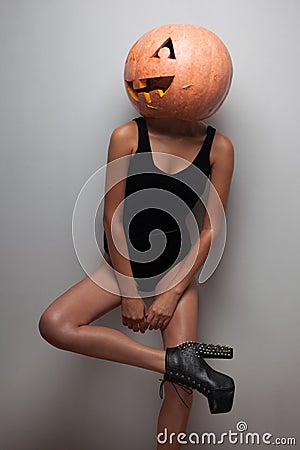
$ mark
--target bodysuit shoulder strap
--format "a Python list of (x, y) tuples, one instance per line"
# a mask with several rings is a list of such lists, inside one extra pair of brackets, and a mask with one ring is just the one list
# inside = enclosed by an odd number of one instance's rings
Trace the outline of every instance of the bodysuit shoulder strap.
[(203, 144), (193, 163), (195, 165), (203, 171), (208, 174), (211, 170), (210, 161), (210, 153), (214, 138), (216, 133), (216, 129), (209, 125), (208, 125), (205, 139)]
[(142, 116), (132, 119), (137, 123), (138, 129), (138, 147), (136, 153), (146, 152), (150, 152), (151, 151), (148, 133), (144, 117)]
[(216, 132), (216, 129), (209, 125), (208, 125), (205, 139), (203, 144), (194, 162), (194, 164), (198, 165), (202, 165), (204, 160), (209, 162), (209, 158), (210, 152)]
[(207, 130), (207, 134), (203, 147), (204, 147), (203, 150), (210, 152), (212, 146), (216, 131), (216, 129), (209, 125), (208, 126)]

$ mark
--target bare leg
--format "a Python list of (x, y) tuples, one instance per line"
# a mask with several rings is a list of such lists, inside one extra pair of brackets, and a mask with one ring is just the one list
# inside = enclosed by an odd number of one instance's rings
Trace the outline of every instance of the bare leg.
[[(95, 320), (114, 308), (120, 305), (122, 299), (119, 295), (111, 293), (97, 285), (90, 278), (86, 277), (52, 302), (41, 316), (39, 323), (39, 330), (44, 339), (58, 348), (93, 357), (136, 366), (161, 373), (165, 373), (165, 351), (153, 348), (139, 343), (117, 330), (101, 326), (89, 325)], [(97, 277), (111, 277), (110, 282), (114, 284), (114, 292), (118, 292), (118, 285), (113, 270), (105, 264), (102, 263), (97, 271)]]
[[(178, 433), (186, 431), (190, 411), (192, 404), (192, 394), (188, 394), (179, 388), (180, 394), (189, 407), (188, 409), (179, 397), (171, 383), (165, 381), (164, 386), (165, 393), (158, 420), (158, 424), (157, 433), (163, 432), (166, 427), (168, 434), (168, 443), (162, 444), (158, 444), (157, 450), (167, 449), (178, 450), (181, 446), (177, 440)], [(196, 341), (197, 337), (198, 307), (198, 293), (195, 279), (193, 279), (185, 291), (180, 300), (173, 316), (167, 327), (162, 334), (164, 343), (164, 347), (174, 347), (187, 340)], [(172, 432), (177, 433), (171, 445), (169, 442), (169, 437)]]

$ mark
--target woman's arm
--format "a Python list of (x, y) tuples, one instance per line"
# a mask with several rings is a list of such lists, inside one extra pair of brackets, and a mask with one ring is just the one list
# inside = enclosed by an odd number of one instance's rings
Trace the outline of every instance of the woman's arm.
[(138, 291), (133, 275), (129, 258), (128, 248), (123, 225), (123, 202), (125, 195), (126, 182), (128, 171), (130, 156), (138, 141), (137, 128), (134, 122), (129, 122), (113, 131), (110, 141), (107, 161), (105, 191), (105, 197), (103, 219), (103, 224), (106, 235), (111, 260), (119, 287), (122, 300), (121, 308), (122, 312), (122, 320), (123, 324), (134, 331), (140, 331), (144, 333), (147, 329), (148, 325), (144, 318), (147, 312), (147, 308)]
[[(175, 279), (172, 280), (173, 289), (181, 296), (195, 274), (205, 261), (208, 255), (210, 247), (214, 242), (218, 235), (222, 224), (222, 212), (216, 201), (216, 195), (211, 189), (208, 196), (207, 209), (214, 217), (213, 225), (211, 222), (207, 211), (206, 211), (201, 232), (198, 240), (194, 245), (185, 259), (178, 265), (179, 269), (176, 274)], [(215, 189), (222, 204), (224, 211), (226, 211), (234, 166), (234, 149), (231, 141), (224, 135), (217, 133), (211, 152), (211, 182)], [(193, 254), (192, 260), (194, 260), (188, 273), (184, 275), (186, 263), (189, 268), (189, 255), (192, 254), (196, 247), (196, 258)], [(176, 284), (176, 280), (180, 281)]]
[[(211, 244), (218, 235), (221, 224), (220, 209), (216, 205), (216, 195), (210, 190), (208, 198), (207, 209), (214, 214), (214, 225), (211, 224), (208, 213), (206, 211), (201, 232), (198, 240), (184, 259), (167, 273), (157, 286), (158, 293), (148, 311), (147, 320), (150, 329), (165, 329), (171, 319), (179, 300), (195, 274), (207, 258)], [(234, 166), (234, 150), (231, 141), (226, 137), (218, 133), (215, 138), (213, 147), (211, 151), (211, 181), (222, 203), (224, 211), (226, 210), (230, 187)], [(190, 268), (187, 274), (186, 267)], [(192, 262), (189, 262), (192, 254)]]
[[(133, 275), (129, 259), (128, 250), (123, 225), (123, 202), (125, 195), (126, 180), (127, 176), (130, 157), (135, 144), (137, 143), (137, 132), (135, 122), (129, 122), (115, 129), (112, 134), (110, 141), (108, 152), (106, 172), (105, 195), (103, 219), (103, 224), (107, 239), (111, 262), (115, 271), (121, 294), (126, 297), (139, 297), (137, 287)], [(120, 253), (117, 248), (122, 252)]]

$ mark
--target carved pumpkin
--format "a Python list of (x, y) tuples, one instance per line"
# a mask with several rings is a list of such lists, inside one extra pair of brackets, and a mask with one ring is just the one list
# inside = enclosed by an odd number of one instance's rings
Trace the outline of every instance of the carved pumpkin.
[(212, 32), (204, 28), (193, 25), (174, 24), (161, 26), (146, 33), (132, 46), (126, 59), (124, 75), (126, 88), (129, 98), (137, 110), (145, 117), (172, 117), (186, 120), (195, 121), (209, 117), (219, 109), (228, 94), (232, 78), (232, 62), (227, 49), (221, 40)]

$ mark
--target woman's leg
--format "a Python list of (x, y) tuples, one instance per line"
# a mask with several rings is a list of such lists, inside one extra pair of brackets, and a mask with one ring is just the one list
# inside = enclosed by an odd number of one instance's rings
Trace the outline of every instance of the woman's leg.
[[(165, 373), (165, 351), (153, 348), (139, 343), (117, 330), (101, 326), (89, 325), (95, 320), (114, 308), (120, 305), (121, 301), (120, 295), (109, 292), (102, 288), (88, 277), (86, 277), (68, 290), (51, 303), (41, 316), (39, 323), (39, 329), (43, 338), (56, 347), (85, 355), (140, 367), (161, 373)], [(97, 279), (106, 278), (111, 284), (113, 292), (118, 292), (118, 285), (112, 268), (102, 262), (96, 273)], [(120, 313), (120, 324), (122, 322)]]
[[(167, 429), (168, 442), (164, 444), (158, 444), (157, 450), (168, 449), (176, 450), (182, 448), (177, 439), (178, 433), (186, 431), (187, 424), (192, 403), (192, 398), (193, 394), (188, 394), (178, 386), (176, 386), (185, 402), (189, 407), (188, 409), (182, 401), (171, 383), (165, 381), (164, 386), (164, 398), (159, 415), (157, 433), (164, 432), (165, 428)], [(172, 318), (167, 327), (162, 334), (164, 347), (174, 347), (185, 341), (197, 341), (198, 307), (198, 293), (195, 279), (193, 279), (183, 294), (179, 302)], [(173, 443), (169, 444), (170, 433), (176, 433), (173, 439)]]

